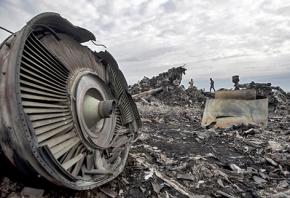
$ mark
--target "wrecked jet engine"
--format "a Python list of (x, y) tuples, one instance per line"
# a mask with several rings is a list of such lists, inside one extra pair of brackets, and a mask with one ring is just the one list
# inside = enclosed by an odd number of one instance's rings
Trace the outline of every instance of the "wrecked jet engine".
[(63, 187), (79, 190), (90, 189), (101, 185), (115, 178), (124, 168), (130, 145), (137, 131), (141, 124), (139, 114), (128, 90), (126, 81), (115, 60), (107, 51), (97, 53), (80, 44), (95, 39), (94, 35), (87, 30), (73, 25), (57, 13), (43, 13), (33, 18), (21, 30), (10, 36), (0, 45), (0, 66), (1, 70), (0, 85), (0, 105), (1, 153), (19, 170), (27, 176), (41, 178)]

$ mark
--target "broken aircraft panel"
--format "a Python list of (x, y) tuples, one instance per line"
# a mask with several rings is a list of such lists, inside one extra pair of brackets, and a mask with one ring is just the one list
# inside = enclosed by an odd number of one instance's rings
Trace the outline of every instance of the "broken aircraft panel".
[(211, 99), (207, 99), (204, 110), (202, 122), (202, 126), (205, 127), (213, 126), (216, 128), (226, 128), (230, 127), (234, 125), (239, 125), (243, 124), (248, 125), (256, 125), (264, 128), (267, 124), (268, 118), (268, 99), (266, 98), (256, 99), (255, 92), (254, 90), (236, 90), (234, 91), (217, 91), (215, 95), (219, 98)]

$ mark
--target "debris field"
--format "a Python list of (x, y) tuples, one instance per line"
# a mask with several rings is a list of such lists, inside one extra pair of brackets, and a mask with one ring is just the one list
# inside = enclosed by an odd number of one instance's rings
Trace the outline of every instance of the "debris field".
[[(1, 171), (0, 192), (1, 197), (37, 197), (139, 197), (171, 198), (176, 197), (226, 197), (230, 198), (239, 197), (267, 197), (282, 198), (290, 197), (290, 117), (289, 112), (290, 94), (285, 92), (281, 89), (272, 89), (266, 86), (269, 105), (268, 125), (263, 128), (252, 125), (239, 125), (224, 129), (212, 128), (202, 128), (201, 123), (206, 97), (211, 96), (211, 94), (198, 89), (192, 84), (186, 90), (181, 84), (182, 76), (185, 71), (185, 67), (177, 67), (150, 79), (146, 77), (130, 87), (130, 91), (136, 101), (141, 117), (143, 125), (130, 151), (127, 164), (123, 172), (114, 180), (100, 188), (79, 192), (70, 191), (49, 186), (39, 191), (40, 186), (24, 182), (9, 174)], [(259, 87), (260, 93), (263, 88)]]

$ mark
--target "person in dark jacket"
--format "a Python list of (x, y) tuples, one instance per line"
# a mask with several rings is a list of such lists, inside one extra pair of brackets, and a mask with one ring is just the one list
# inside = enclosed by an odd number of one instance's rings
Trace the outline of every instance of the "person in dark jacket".
[(212, 89), (214, 90), (214, 93), (216, 91), (214, 87), (214, 81), (211, 77), (210, 80), (210, 94)]

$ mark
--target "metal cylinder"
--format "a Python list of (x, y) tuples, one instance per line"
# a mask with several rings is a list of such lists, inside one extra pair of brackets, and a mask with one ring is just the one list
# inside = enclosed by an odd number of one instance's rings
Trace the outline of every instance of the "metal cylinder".
[(256, 90), (254, 89), (244, 89), (242, 90), (224, 90), (216, 91), (215, 94), (215, 99), (229, 99), (246, 100), (255, 100), (256, 98)]
[(232, 82), (235, 84), (239, 83), (240, 79), (239, 81), (239, 75), (236, 75), (232, 76)]
[(98, 112), (102, 119), (103, 118), (109, 118), (111, 114), (115, 111), (116, 104), (115, 100), (106, 100), (104, 101), (100, 101), (98, 107)]

